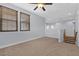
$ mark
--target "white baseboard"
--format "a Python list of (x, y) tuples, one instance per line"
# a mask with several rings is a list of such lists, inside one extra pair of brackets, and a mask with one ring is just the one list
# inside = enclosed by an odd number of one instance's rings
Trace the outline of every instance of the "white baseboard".
[(45, 37), (49, 37), (58, 39), (59, 38), (51, 36), (49, 35), (45, 35)]
[(39, 36), (37, 37), (36, 37), (23, 41), (13, 43), (6, 45), (0, 46), (0, 50), (1, 49), (8, 47), (19, 44), (26, 42), (37, 39), (45, 36)]

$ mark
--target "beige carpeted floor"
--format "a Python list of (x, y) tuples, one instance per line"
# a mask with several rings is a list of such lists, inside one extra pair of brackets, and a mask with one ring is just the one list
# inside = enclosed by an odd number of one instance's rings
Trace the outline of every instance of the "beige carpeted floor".
[(42, 37), (44, 38), (41, 38), (27, 42), (13, 46), (2, 49), (0, 49), (0, 55), (7, 56), (79, 56), (79, 48), (76, 46), (72, 44), (64, 43), (59, 43), (58, 44), (57, 39), (46, 37)]

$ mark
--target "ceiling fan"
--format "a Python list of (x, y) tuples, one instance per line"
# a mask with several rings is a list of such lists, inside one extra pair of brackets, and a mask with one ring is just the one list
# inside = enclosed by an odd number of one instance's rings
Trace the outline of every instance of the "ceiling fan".
[(46, 11), (45, 7), (43, 6), (48, 5), (52, 5), (54, 3), (29, 3), (32, 4), (36, 4), (36, 7), (33, 9), (36, 10), (38, 8), (42, 8), (44, 12), (45, 11)]

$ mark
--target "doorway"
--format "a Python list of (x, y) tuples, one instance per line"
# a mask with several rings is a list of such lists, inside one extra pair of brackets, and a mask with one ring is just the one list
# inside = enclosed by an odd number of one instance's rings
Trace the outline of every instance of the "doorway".
[(75, 44), (76, 43), (77, 33), (76, 31), (74, 34), (74, 36), (68, 36), (64, 30), (64, 42), (66, 43)]

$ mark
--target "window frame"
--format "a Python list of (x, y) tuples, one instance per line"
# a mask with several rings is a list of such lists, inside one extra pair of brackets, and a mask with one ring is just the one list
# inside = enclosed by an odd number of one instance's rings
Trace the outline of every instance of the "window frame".
[[(9, 9), (15, 11), (16, 13), (16, 21), (15, 19), (16, 25), (16, 30), (0, 30), (0, 32), (13, 32), (18, 31), (18, 11), (14, 10), (15, 9), (10, 8), (0, 5), (1, 11), (1, 18), (0, 18), (2, 21), (1, 25), (3, 22), (4, 19), (2, 17), (3, 16), (2, 11), (3, 13), (2, 8), (4, 8)], [(9, 19), (8, 19), (5, 21), (14, 21)], [(2, 27), (3, 25), (0, 26)]]
[[(30, 15), (26, 13), (22, 12), (20, 12), (20, 31), (30, 31)], [(29, 16), (29, 21), (28, 26), (29, 24), (28, 28), (29, 26), (28, 30), (21, 30), (21, 14), (23, 14)]]

